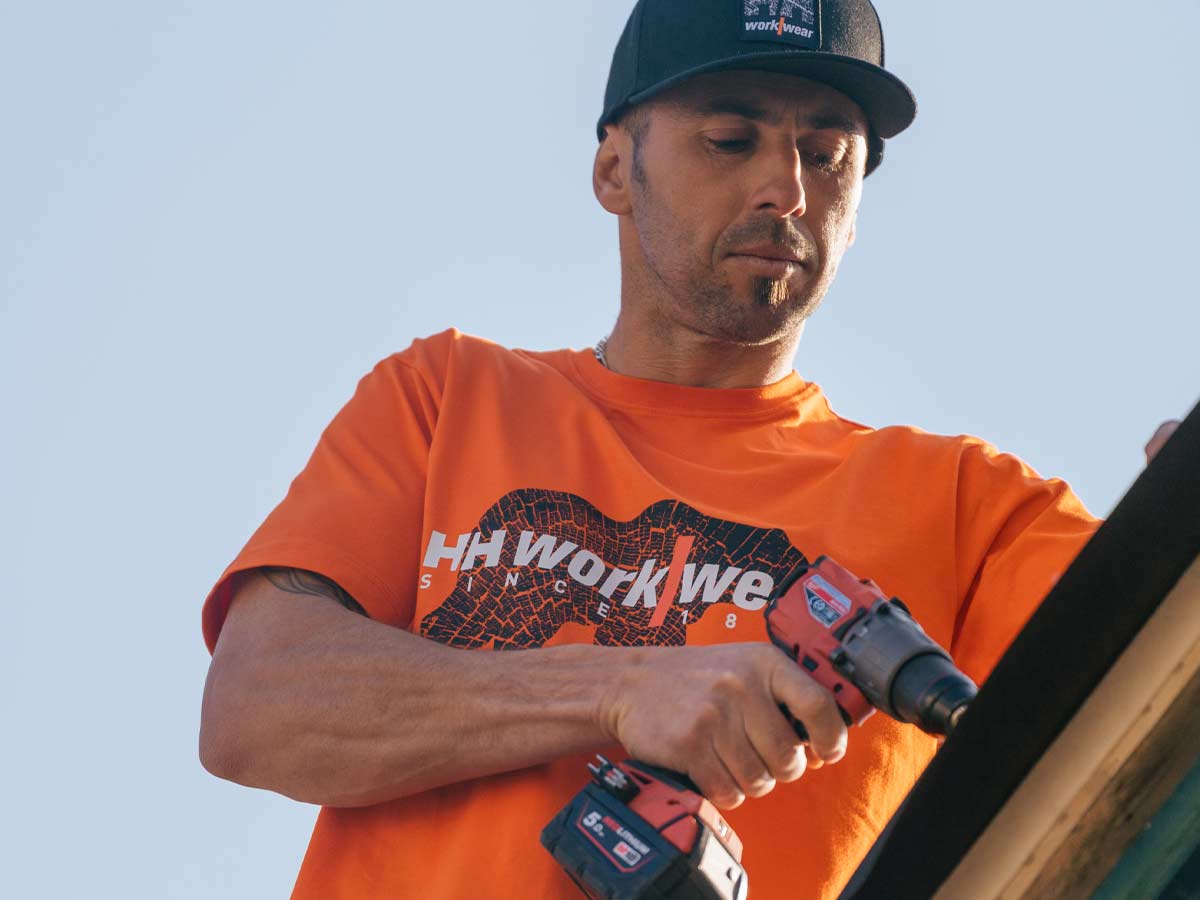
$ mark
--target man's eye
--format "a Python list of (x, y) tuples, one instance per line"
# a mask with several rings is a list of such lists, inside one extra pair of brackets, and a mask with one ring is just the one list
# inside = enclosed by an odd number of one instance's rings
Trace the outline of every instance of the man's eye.
[(743, 152), (750, 147), (751, 141), (747, 139), (729, 139), (723, 140), (709, 139), (709, 143), (712, 148), (720, 153), (734, 154)]
[(815, 151), (810, 151), (805, 156), (811, 166), (823, 171), (835, 171), (841, 164), (845, 157), (845, 153), (841, 152), (834, 152), (834, 153)]

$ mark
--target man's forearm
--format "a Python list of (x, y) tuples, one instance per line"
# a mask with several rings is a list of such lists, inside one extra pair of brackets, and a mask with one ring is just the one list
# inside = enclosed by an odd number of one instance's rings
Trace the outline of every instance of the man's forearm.
[(214, 774), (250, 786), (267, 788), (299, 800), (331, 806), (357, 806), (387, 801), (444, 784), (537, 764), (568, 753), (590, 749), (611, 740), (599, 720), (600, 693), (613, 670), (613, 655), (635, 656), (639, 650), (574, 646), (502, 653), (455, 650), (349, 612), (324, 598), (283, 590), (258, 574), (240, 588), (217, 646), (205, 691), (201, 731), (201, 760)]

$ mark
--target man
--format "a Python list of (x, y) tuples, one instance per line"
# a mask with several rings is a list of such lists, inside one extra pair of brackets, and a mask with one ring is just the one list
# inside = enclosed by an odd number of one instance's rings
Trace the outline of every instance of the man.
[[(739, 831), (756, 897), (833, 898), (937, 748), (934, 739), (879, 715), (848, 736), (832, 697), (766, 641), (761, 610), (777, 581), (800, 561), (827, 554), (901, 598), (965, 671), (982, 681), (1040, 599), (1098, 525), (1069, 490), (974, 438), (942, 438), (907, 427), (874, 430), (843, 419), (790, 367), (806, 320), (822, 300), (852, 239), (865, 174), (881, 163), (884, 143), (911, 123), (916, 107), (907, 87), (883, 69), (882, 31), (868, 0), (641, 0), (614, 54), (594, 170), (595, 196), (618, 220), (622, 271), (621, 310), (611, 336), (593, 351), (513, 352), (451, 330), (418, 342), (377, 365), (326, 431), (305, 471), (220, 580), (204, 607), (205, 634), (214, 657), (205, 693), (200, 750), (206, 768), (223, 777), (323, 805), (294, 897), (569, 898), (578, 892), (538, 844), (538, 831), (585, 782), (584, 762), (599, 750), (686, 771)], [(811, 741), (800, 745), (780, 705), (805, 724)]]

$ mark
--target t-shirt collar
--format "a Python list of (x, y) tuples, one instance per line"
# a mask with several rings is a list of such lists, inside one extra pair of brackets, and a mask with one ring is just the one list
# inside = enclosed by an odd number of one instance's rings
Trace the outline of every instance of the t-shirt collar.
[(711, 388), (688, 386), (627, 376), (612, 371), (602, 365), (590, 349), (571, 352), (571, 362), (577, 374), (591, 392), (614, 406), (635, 407), (657, 411), (664, 414), (740, 418), (764, 417), (791, 409), (820, 394), (817, 385), (806, 381), (794, 370), (778, 381), (764, 386), (744, 388)]

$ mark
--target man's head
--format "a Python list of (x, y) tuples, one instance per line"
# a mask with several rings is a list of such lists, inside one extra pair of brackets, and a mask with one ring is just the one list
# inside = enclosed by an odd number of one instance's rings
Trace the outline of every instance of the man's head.
[(901, 132), (915, 117), (915, 101), (905, 85), (883, 69), (883, 36), (870, 0), (638, 0), (616, 49), (598, 130), (601, 141), (595, 168), (595, 192), (605, 208), (621, 217), (623, 276), (637, 295), (654, 299), (657, 310), (723, 340), (755, 345), (797, 331), (830, 287), (845, 249), (852, 243), (863, 179), (882, 159), (883, 139)]
[(830, 86), (849, 96), (863, 109), (870, 125), (867, 175), (882, 161), (883, 139), (894, 137), (910, 125), (917, 114), (914, 96), (904, 83), (885, 69), (885, 49), (881, 23), (871, 0), (637, 0), (615, 49), (597, 131), (603, 141), (606, 125), (622, 119), (631, 108), (697, 75), (716, 71), (739, 70), (775, 71), (805, 77)]
[(609, 125), (596, 159), (595, 190), (604, 208), (620, 217), (623, 272), (635, 294), (656, 306), (656, 312), (720, 340), (756, 345), (797, 329), (818, 305), (833, 280), (844, 251), (851, 245), (867, 156), (869, 126), (861, 109), (845, 95), (823, 84), (779, 73), (732, 71), (697, 76), (630, 110), (618, 123)]

